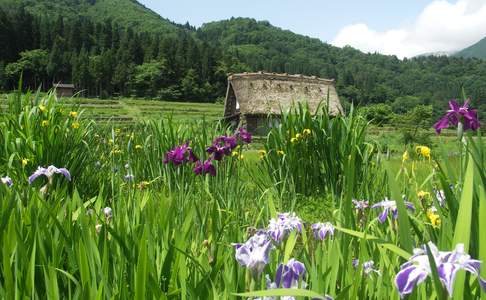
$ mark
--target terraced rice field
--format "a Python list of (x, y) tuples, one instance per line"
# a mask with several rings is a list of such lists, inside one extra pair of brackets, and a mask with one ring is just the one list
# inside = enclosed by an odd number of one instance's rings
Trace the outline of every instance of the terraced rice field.
[[(71, 105), (82, 113), (83, 117), (95, 120), (99, 123), (109, 122), (111, 124), (130, 125), (142, 120), (159, 119), (167, 119), (171, 118), (177, 122), (182, 122), (204, 118), (209, 121), (218, 120), (223, 116), (223, 104), (201, 103), (174, 102), (125, 98), (108, 100), (87, 98), (64, 98), (60, 101), (68, 106)], [(0, 109), (5, 112), (7, 95), (0, 95)]]

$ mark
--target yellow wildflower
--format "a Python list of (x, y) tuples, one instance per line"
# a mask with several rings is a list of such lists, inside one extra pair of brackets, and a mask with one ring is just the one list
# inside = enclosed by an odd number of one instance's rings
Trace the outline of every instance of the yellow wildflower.
[(78, 129), (80, 127), (80, 123), (79, 122), (76, 122), (72, 123), (71, 127), (74, 129)]
[(417, 194), (418, 197), (422, 199), (428, 197), (430, 197), (430, 193), (428, 192), (423, 191), (419, 191)]
[(282, 150), (279, 150), (278, 149), (277, 154), (282, 156), (286, 153)]
[(239, 161), (240, 160), (244, 160), (244, 158), (245, 158), (243, 154), (242, 154), (238, 156)]
[(304, 129), (303, 132), (304, 137), (305, 136), (309, 136), (311, 134), (311, 130), (309, 129)]
[(438, 227), (441, 225), (441, 220), (439, 215), (437, 214), (435, 209), (429, 209), (427, 212), (427, 217), (430, 221), (433, 227), (437, 228)]
[(408, 151), (405, 151), (402, 156), (402, 163), (403, 163), (409, 159), (409, 155)]
[(46, 106), (42, 105), (39, 105), (39, 110), (44, 113), (44, 112), (48, 111), (47, 110)]
[(137, 145), (139, 144), (135, 145), (135, 149), (138, 150), (140, 150), (144, 147), (141, 145)]
[(116, 130), (115, 128), (115, 134), (120, 134), (121, 130), (122, 129), (117, 128)]
[(147, 181), (143, 181), (138, 184), (138, 188), (142, 190), (143, 189), (149, 186), (150, 184), (151, 183)]
[(431, 149), (429, 147), (425, 146), (417, 146), (416, 149), (417, 154), (421, 155), (421, 156), (430, 160), (431, 156)]
[(267, 153), (266, 150), (260, 150), (258, 151), (260, 159), (264, 159)]
[(27, 158), (23, 158), (21, 161), (22, 167), (28, 166), (27, 165), (29, 161)]
[(232, 154), (233, 158), (234, 157), (239, 155), (239, 152), (235, 151), (233, 151)]
[(41, 124), (43, 128), (44, 127), (47, 127), (49, 125), (49, 121), (47, 120), (43, 120)]
[(118, 155), (116, 154), (121, 154), (122, 152), (122, 151), (118, 149), (115, 149), (111, 151), (111, 154)]
[(295, 137), (297, 140), (301, 139), (302, 137), (303, 136), (299, 133), (297, 133)]
[(295, 136), (294, 138), (290, 138), (292, 139), (290, 140), (292, 144), (299, 142), (298, 141), (298, 140)]
[(74, 111), (71, 111), (69, 114), (70, 117), (75, 118), (78, 116), (78, 112)]

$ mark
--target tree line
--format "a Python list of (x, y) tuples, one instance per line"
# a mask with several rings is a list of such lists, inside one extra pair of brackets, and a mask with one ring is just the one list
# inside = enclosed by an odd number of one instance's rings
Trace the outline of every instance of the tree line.
[(6, 90), (15, 89), (22, 75), (24, 88), (35, 89), (39, 87), (45, 90), (51, 87), (54, 82), (73, 83), (82, 95), (108, 97), (116, 95), (158, 98), (168, 100), (211, 101), (224, 93), (227, 68), (220, 47), (195, 39), (188, 30), (180, 30), (178, 35), (172, 34), (164, 35), (135, 32), (129, 27), (125, 27), (108, 19), (103, 22), (95, 22), (85, 17), (65, 18), (61, 16), (54, 18), (48, 15), (32, 15), (22, 8), (0, 11), (0, 89)]
[(473, 106), (486, 113), (486, 60), (442, 56), (438, 57), (431, 56), (400, 60), (396, 57), (377, 54), (366, 54), (350, 47), (338, 48), (316, 39), (295, 34), (273, 26), (269, 22), (243, 18), (238, 18), (206, 24), (197, 29), (188, 24), (175, 26), (165, 34), (136, 31), (126, 24), (117, 23), (109, 18), (101, 19), (73, 15), (68, 17), (54, 14), (31, 14), (21, 7), (0, 11), (0, 89), (7, 90), (15, 88), (22, 74), (24, 86), (33, 89), (40, 87), (47, 89), (57, 82), (73, 82), (82, 95), (103, 97), (128, 96), (155, 98), (163, 100), (214, 101), (225, 94), (227, 73), (248, 71), (261, 71), (295, 73), (336, 79), (337, 90), (344, 105), (368, 106), (378, 104), (386, 104), (376, 110), (414, 105), (432, 105), (434, 117), (443, 112), (449, 99), (461, 97), (463, 89), (471, 98)]

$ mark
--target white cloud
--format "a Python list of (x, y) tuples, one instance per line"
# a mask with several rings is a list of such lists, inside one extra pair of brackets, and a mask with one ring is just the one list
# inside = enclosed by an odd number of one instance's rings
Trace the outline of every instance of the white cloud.
[(363, 23), (353, 24), (342, 28), (331, 44), (341, 47), (349, 45), (366, 52), (377, 52), (385, 54), (394, 54), (401, 58), (432, 52), (448, 52), (460, 50), (486, 37), (486, 0), (459, 0), (455, 3), (451, 3), (444, 0), (435, 0), (424, 9), (411, 25), (381, 32), (373, 30)]

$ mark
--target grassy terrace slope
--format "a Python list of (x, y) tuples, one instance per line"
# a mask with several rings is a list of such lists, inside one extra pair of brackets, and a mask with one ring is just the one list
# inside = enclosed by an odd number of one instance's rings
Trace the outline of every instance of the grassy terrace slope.
[[(65, 104), (72, 104), (74, 110), (82, 111), (85, 118), (90, 118), (102, 123), (112, 121), (115, 123), (129, 125), (138, 121), (172, 117), (176, 122), (181, 122), (205, 118), (207, 121), (218, 120), (223, 115), (223, 106), (217, 104), (157, 101), (134, 99), (107, 100), (80, 98), (62, 99)], [(0, 106), (3, 112), (5, 108), (6, 95), (0, 95)]]

